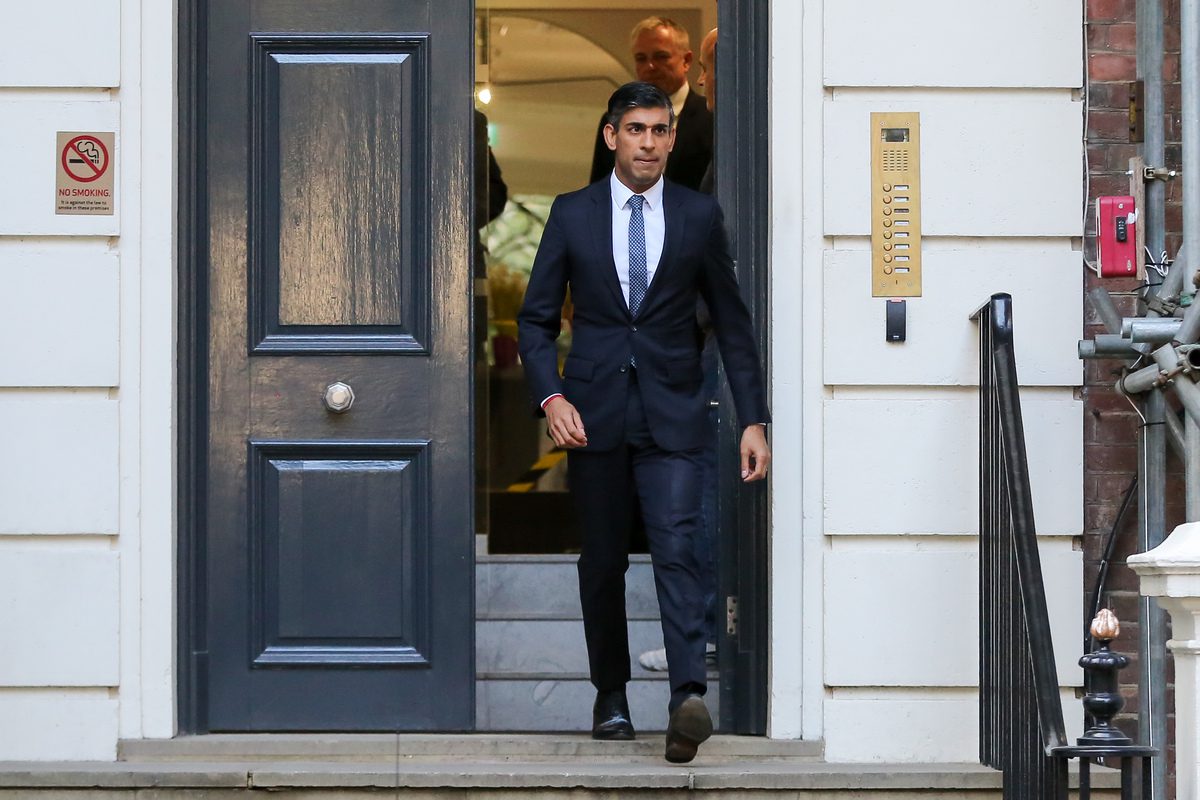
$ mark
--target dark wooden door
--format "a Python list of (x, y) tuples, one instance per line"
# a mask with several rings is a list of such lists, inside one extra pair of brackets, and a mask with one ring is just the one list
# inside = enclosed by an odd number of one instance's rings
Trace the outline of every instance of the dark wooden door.
[[(207, 452), (199, 583), (203, 591), (196, 671), (202, 729), (238, 731), (303, 730), (463, 730), (474, 726), (472, 471), (470, 465), (470, 162), (473, 23), (471, 0), (209, 0), (199, 23), (205, 33), (202, 153), (207, 227)], [(355, 400), (343, 414), (327, 409), (323, 395), (336, 382), (350, 386)]]

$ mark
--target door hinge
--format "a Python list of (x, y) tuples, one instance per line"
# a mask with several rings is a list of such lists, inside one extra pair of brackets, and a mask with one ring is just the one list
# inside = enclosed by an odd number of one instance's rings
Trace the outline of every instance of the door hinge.
[(731, 595), (726, 597), (726, 629), (727, 635), (736, 636), (738, 632), (738, 596)]

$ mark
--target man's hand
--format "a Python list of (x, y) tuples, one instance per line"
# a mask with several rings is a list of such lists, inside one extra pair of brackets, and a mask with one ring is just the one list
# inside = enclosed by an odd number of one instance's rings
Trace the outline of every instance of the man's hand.
[(740, 445), (741, 465), (741, 476), (744, 482), (752, 482), (760, 480), (767, 476), (771, 455), (765, 436), (765, 426), (758, 424), (753, 424), (746, 427), (743, 432)]
[(544, 409), (548, 425), (548, 432), (557, 446), (566, 449), (573, 449), (587, 445), (586, 433), (580, 417), (575, 407), (561, 395), (550, 400)]

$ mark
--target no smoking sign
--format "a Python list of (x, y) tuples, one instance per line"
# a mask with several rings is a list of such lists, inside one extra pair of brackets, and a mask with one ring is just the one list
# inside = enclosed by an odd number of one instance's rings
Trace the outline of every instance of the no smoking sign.
[(111, 132), (57, 132), (57, 146), (56, 215), (112, 215), (114, 211), (114, 176), (115, 134)]

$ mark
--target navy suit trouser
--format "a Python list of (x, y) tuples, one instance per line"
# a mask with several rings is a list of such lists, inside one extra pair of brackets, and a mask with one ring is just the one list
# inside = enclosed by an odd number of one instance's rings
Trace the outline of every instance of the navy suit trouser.
[(705, 645), (707, 640), (704, 591), (694, 543), (702, 533), (701, 500), (704, 470), (702, 449), (666, 452), (655, 444), (647, 422), (635, 370), (630, 370), (624, 442), (613, 450), (601, 452), (570, 451), (568, 457), (570, 487), (582, 531), (582, 550), (578, 565), (580, 592), (592, 682), (600, 692), (621, 689), (632, 678), (625, 603), (625, 583), (634, 510), (628, 500), (636, 491), (651, 555), (667, 656), (672, 710), (689, 694), (706, 693)]

